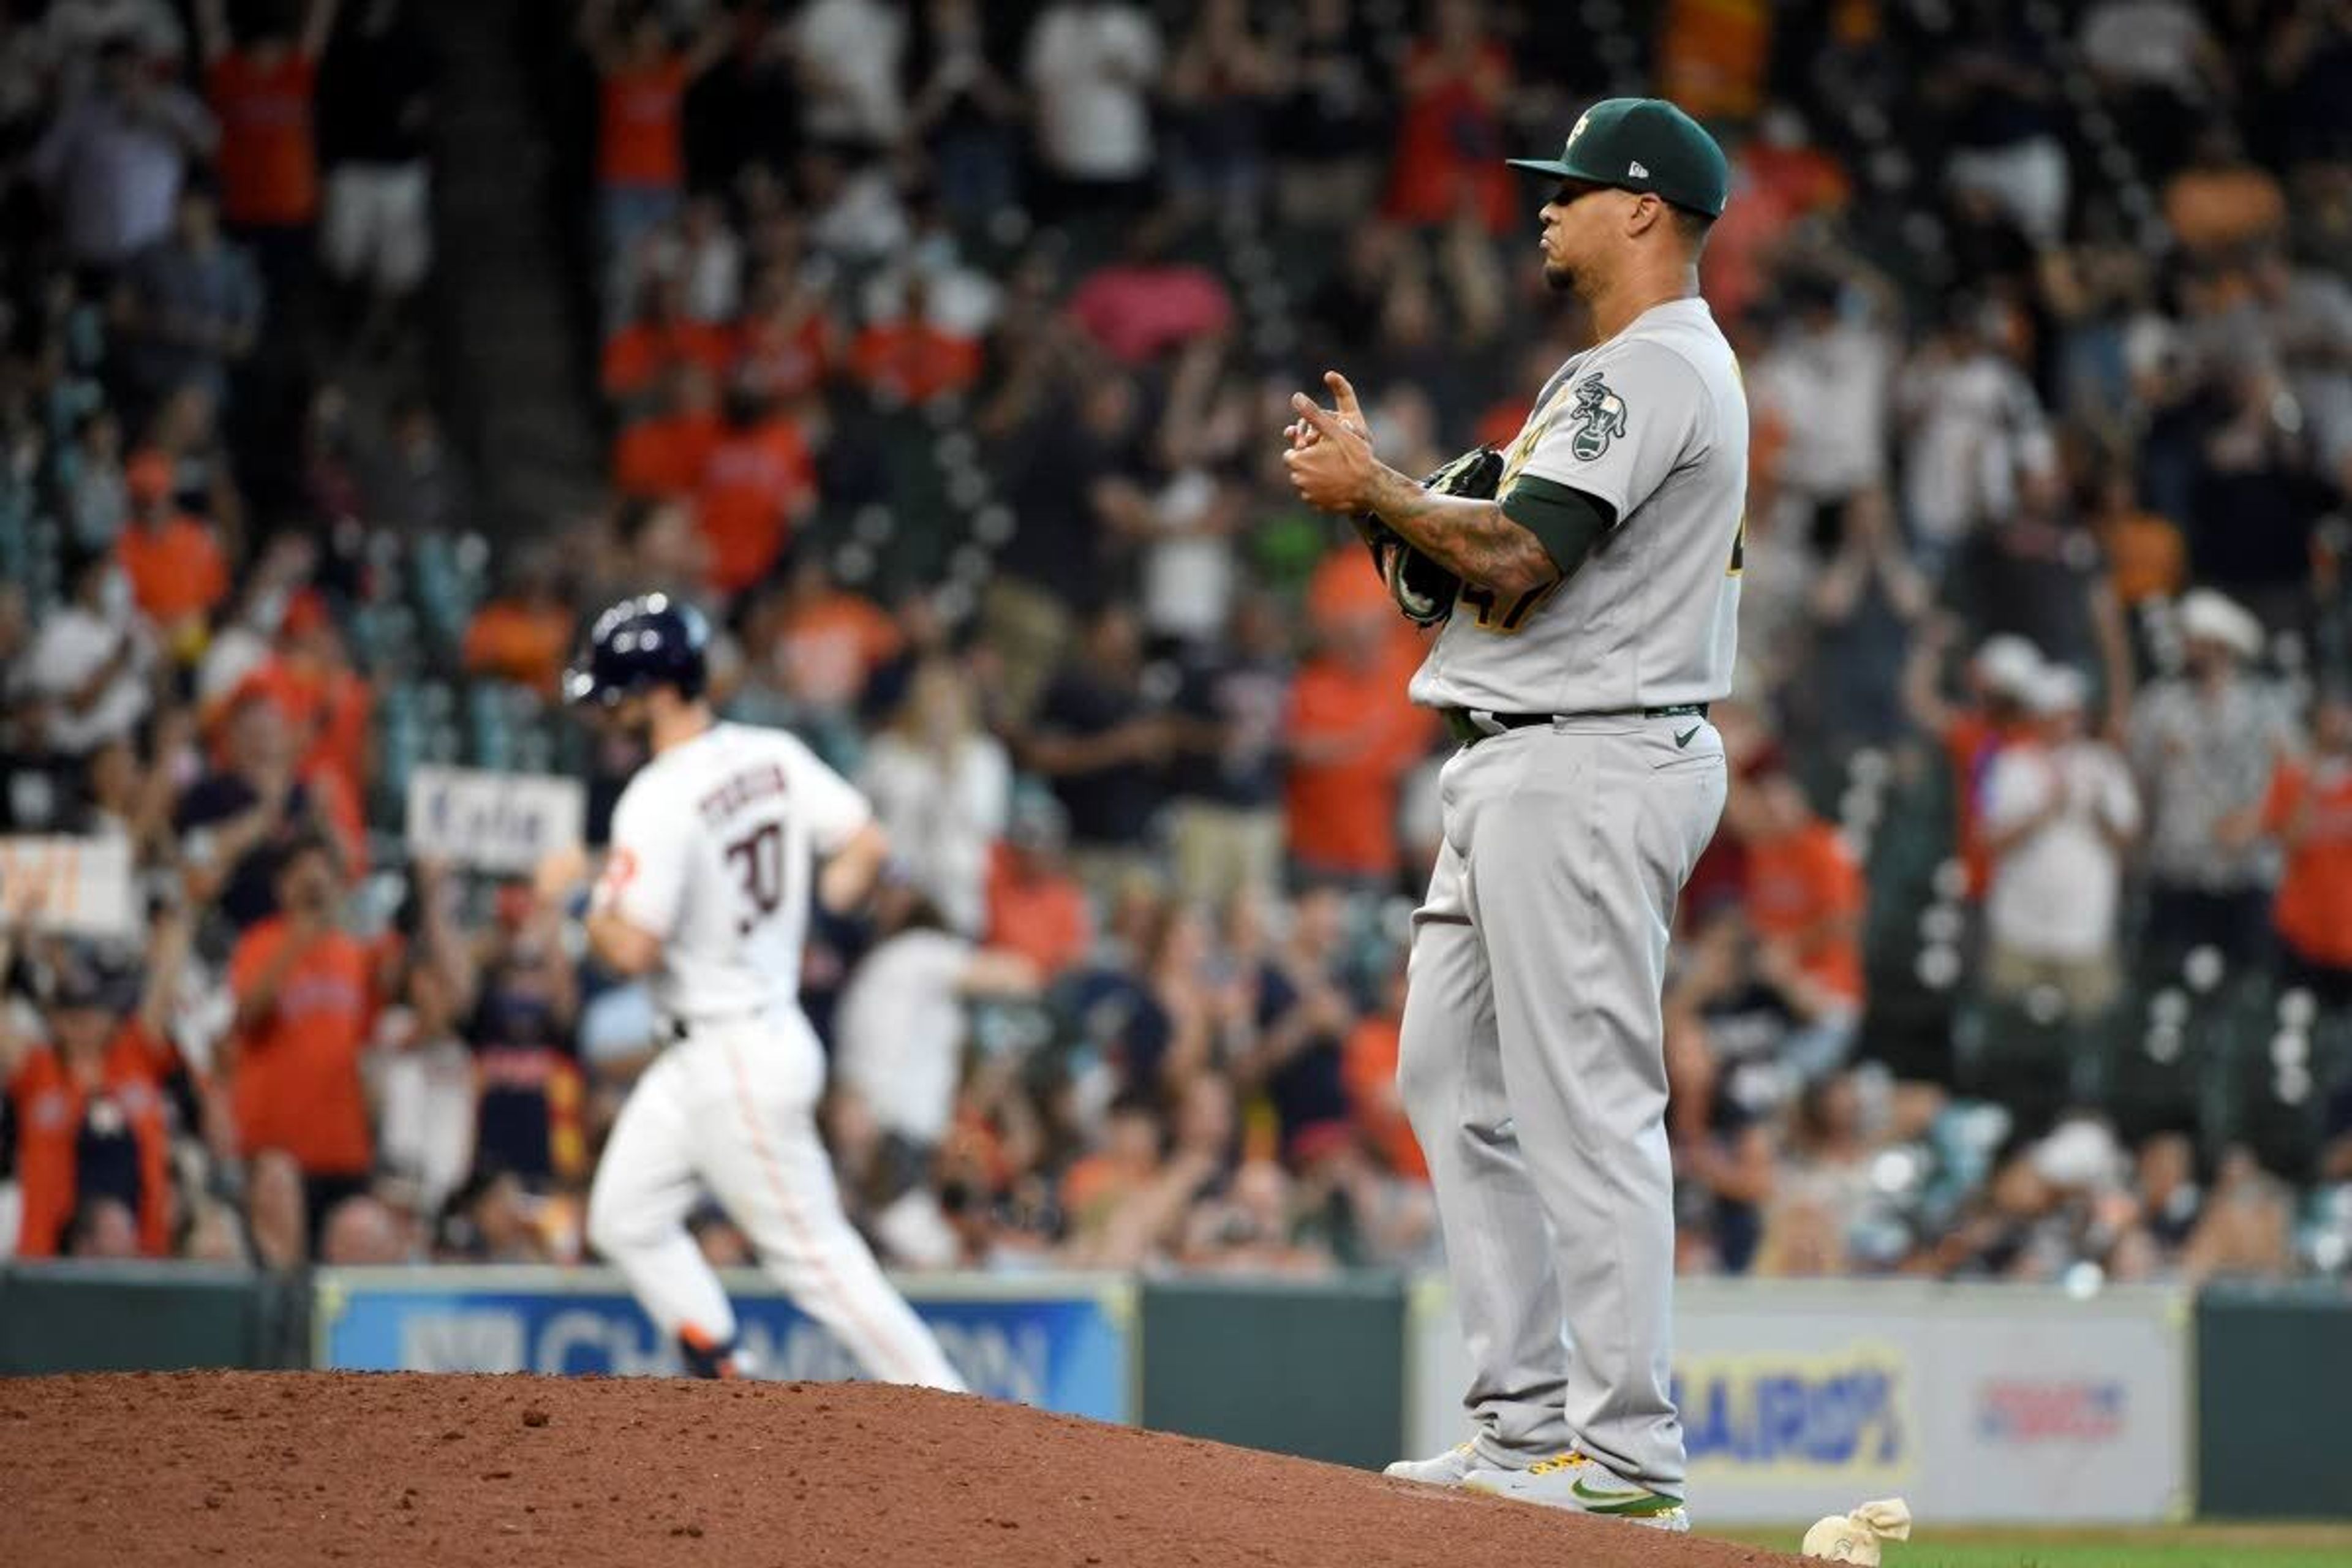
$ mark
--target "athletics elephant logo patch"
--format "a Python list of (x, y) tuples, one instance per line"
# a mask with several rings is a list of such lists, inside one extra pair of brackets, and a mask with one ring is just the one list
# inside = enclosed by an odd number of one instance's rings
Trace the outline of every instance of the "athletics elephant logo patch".
[(1575, 458), (1588, 462), (1603, 456), (1612, 439), (1627, 433), (1629, 409), (1623, 400), (1608, 386), (1601, 374), (1596, 374), (1579, 383), (1570, 418), (1576, 430), (1570, 447)]

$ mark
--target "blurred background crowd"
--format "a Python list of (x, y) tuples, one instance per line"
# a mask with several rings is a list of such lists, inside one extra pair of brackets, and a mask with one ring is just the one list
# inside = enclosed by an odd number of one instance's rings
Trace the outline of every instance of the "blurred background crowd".
[[(1742, 354), (1756, 423), (1730, 808), (1685, 905), (1665, 1007), (1683, 1264), (1690, 1272), (2118, 1280), (2344, 1272), (2352, 1255), (2352, 5), (2344, 0), (1811, 0), (1059, 3), (721, 0), (9, 0), (0, 10), (0, 849), (1, 1254), (306, 1261), (572, 1261), (599, 1142), (655, 1038), (647, 1001), (586, 962), (527, 876), (412, 852), (410, 779), (433, 763), (585, 778), (591, 843), (635, 760), (552, 703), (583, 616), (617, 593), (670, 588), (725, 627), (718, 690), (730, 716), (793, 727), (871, 795), (902, 863), (868, 917), (818, 927), (803, 984), (835, 1064), (826, 1122), (853, 1215), (900, 1267), (1328, 1269), (1434, 1258), (1425, 1173), (1392, 1089), (1407, 920), (1436, 844), (1441, 728), (1402, 699), (1420, 648), (1345, 530), (1293, 501), (1277, 460), (1286, 395), (1338, 364), (1364, 390), (1381, 454), (1409, 472), (1512, 432), (1586, 323), (1541, 285), (1531, 191), (1498, 160), (1551, 147), (1595, 97), (1659, 91), (1710, 124), (1734, 159), (1734, 198), (1704, 258), (1706, 293)], [(71, 931), (61, 837), (128, 852), (134, 936)], [(714, 1212), (697, 1233), (722, 1262), (744, 1244)]]

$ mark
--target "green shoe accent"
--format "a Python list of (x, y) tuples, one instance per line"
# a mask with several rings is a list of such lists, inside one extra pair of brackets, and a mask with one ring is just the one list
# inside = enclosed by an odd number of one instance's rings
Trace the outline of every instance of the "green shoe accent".
[(1573, 1493), (1592, 1513), (1619, 1516), (1645, 1517), (1670, 1512), (1683, 1505), (1676, 1500), (1647, 1491), (1633, 1495), (1604, 1489), (1589, 1489), (1584, 1482), (1578, 1480), (1572, 1487)]

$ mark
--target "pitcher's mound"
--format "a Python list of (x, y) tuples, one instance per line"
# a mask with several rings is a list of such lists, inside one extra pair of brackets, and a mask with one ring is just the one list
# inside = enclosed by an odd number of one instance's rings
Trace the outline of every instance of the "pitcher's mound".
[(917, 1390), (856, 1384), (703, 1384), (667, 1380), (291, 1373), (191, 1373), (0, 1380), (0, 1563), (58, 1568), (221, 1563), (241, 1565), (560, 1563), (565, 1568), (1040, 1564), (1060, 1568), (1252, 1564), (1299, 1568), (1491, 1564), (1519, 1568), (1715, 1568), (1794, 1561), (1755, 1551), (1385, 1480), (1349, 1469)]

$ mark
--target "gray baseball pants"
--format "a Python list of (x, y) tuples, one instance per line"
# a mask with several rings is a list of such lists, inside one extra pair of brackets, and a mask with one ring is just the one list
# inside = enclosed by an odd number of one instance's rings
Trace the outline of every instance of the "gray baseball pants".
[(1684, 1496), (1686, 1453), (1668, 1381), (1674, 1232), (1661, 999), (1671, 920), (1680, 890), (1718, 823), (1727, 786), (1720, 736), (1702, 718), (1578, 717), (1489, 735), (1456, 752), (1440, 775), (1445, 843), (1413, 930), (1399, 1073), (1401, 1095), (1428, 1163), (1475, 1378), (1465, 1397), (1485, 1457), (1514, 1468), (1573, 1447), (1661, 1495)]

